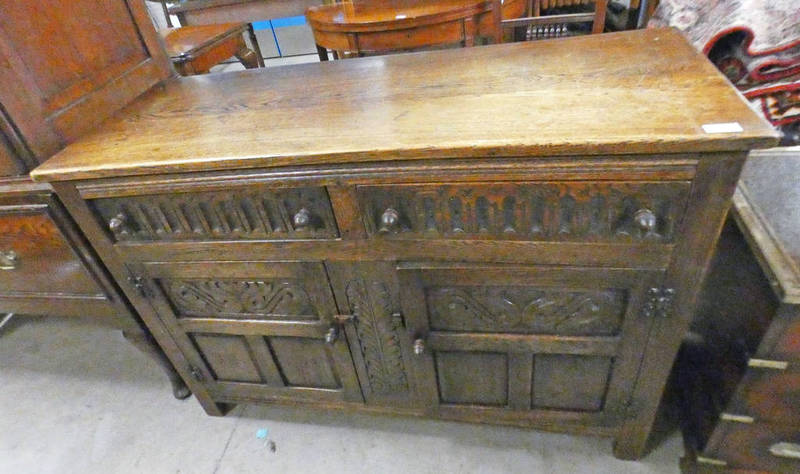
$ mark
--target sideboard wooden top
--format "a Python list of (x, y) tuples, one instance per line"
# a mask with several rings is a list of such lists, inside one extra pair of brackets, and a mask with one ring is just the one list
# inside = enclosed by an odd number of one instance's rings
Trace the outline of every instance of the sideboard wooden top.
[(800, 304), (800, 205), (800, 147), (766, 150), (752, 155), (743, 170), (734, 198), (734, 214), (779, 298), (786, 303)]
[[(75, 142), (32, 173), (36, 180), (61, 180), (173, 172), (347, 162), (459, 157), (588, 155), (743, 150), (776, 144), (776, 133), (750, 108), (722, 75), (675, 30), (657, 29), (552, 40), (366, 58), (174, 79), (150, 91), (79, 141)], [(738, 123), (743, 130), (736, 133), (706, 133), (703, 124)]]

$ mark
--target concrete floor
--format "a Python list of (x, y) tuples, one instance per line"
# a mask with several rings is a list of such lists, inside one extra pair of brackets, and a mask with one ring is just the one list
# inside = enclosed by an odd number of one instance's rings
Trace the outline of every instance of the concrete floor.
[(123, 340), (119, 333), (64, 320), (17, 317), (0, 334), (0, 473), (199, 473), (407, 473), (676, 473), (682, 449), (678, 435), (672, 435), (642, 462), (627, 462), (613, 459), (609, 439), (550, 434), (520, 429), (382, 416), (334, 413), (315, 410), (262, 406), (240, 406), (224, 418), (208, 417), (192, 397), (185, 401), (173, 400), (168, 383), (156, 365)]

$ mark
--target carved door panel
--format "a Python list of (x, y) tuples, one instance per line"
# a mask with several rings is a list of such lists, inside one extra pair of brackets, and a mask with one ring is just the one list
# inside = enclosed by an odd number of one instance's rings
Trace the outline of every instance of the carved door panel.
[(413, 388), (407, 373), (408, 367), (412, 360), (411, 345), (405, 326), (399, 302), (394, 262), (327, 262), (327, 266), (338, 306), (342, 312), (352, 316), (349, 322), (345, 327), (363, 392), (367, 403), (397, 407), (413, 405), (418, 401), (412, 396)]
[(148, 263), (129, 266), (135, 276), (134, 282), (148, 298), (191, 364), (190, 370), (195, 377), (206, 384), (212, 397), (220, 401), (245, 401), (249, 399), (283, 399), (317, 401), (363, 401), (347, 343), (335, 318), (337, 313), (324, 267), (321, 263), (268, 262), (193, 262), (189, 263)]
[(533, 421), (556, 420), (611, 427), (619, 420), (628, 402), (653, 318), (664, 313), (671, 295), (656, 289), (662, 272), (619, 269), (452, 264), (402, 264), (398, 267), (402, 307), (413, 342), (414, 363), (410, 365), (421, 399), (441, 411), (480, 410), (487, 416), (504, 412), (522, 412)]

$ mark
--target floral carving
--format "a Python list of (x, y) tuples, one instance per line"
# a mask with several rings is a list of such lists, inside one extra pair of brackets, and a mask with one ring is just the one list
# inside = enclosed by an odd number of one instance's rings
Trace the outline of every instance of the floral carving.
[(585, 335), (614, 334), (619, 330), (625, 307), (625, 293), (618, 290), (576, 291), (519, 287), (455, 287), (451, 288), (430, 288), (426, 294), (432, 328), (439, 330), (536, 333), (549, 333), (567, 335)]
[(374, 394), (386, 394), (406, 391), (408, 386), (403, 363), (398, 334), (399, 322), (393, 315), (391, 300), (387, 287), (382, 282), (372, 282), (369, 288), (364, 280), (358, 279), (349, 282), (346, 291), (348, 302), (355, 317), (354, 322), (366, 368), (370, 386)]
[(162, 282), (165, 293), (179, 314), (185, 316), (236, 317), (270, 319), (290, 316), (294, 319), (316, 319), (316, 311), (307, 292), (295, 282), (289, 281), (223, 280), (167, 280)]

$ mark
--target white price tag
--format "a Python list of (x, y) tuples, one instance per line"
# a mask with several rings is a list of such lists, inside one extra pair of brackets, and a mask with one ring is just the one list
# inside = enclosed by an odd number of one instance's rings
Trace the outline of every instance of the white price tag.
[(723, 133), (736, 133), (743, 132), (742, 126), (737, 122), (730, 122), (728, 123), (716, 123), (706, 124), (702, 125), (704, 132), (708, 134)]

